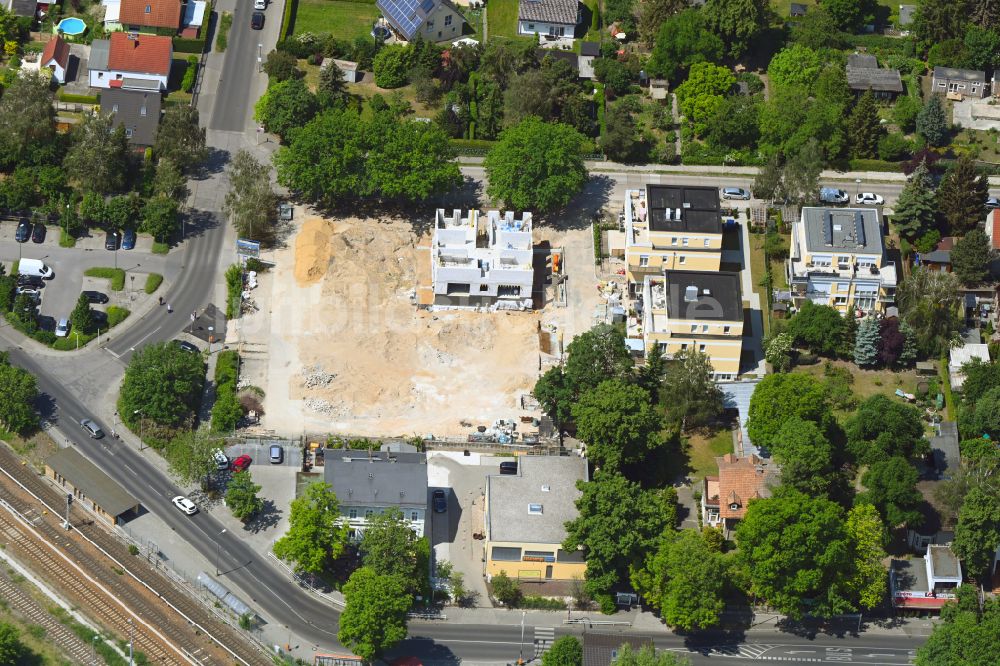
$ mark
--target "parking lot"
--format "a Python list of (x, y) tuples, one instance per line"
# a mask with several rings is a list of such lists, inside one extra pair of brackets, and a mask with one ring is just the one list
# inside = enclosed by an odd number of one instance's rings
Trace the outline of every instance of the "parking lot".
[[(60, 318), (69, 316), (82, 290), (92, 290), (107, 294), (110, 304), (134, 309), (134, 300), (145, 296), (143, 291), (147, 273), (159, 273), (169, 282), (176, 278), (179, 268), (169, 255), (152, 255), (152, 239), (144, 235), (139, 235), (135, 249), (111, 251), (105, 249), (103, 233), (95, 229), (90, 236), (79, 239), (75, 248), (59, 247), (60, 229), (49, 225), (43, 242), (37, 244), (31, 240), (20, 244), (14, 240), (16, 221), (0, 222), (0, 258), (9, 272), (13, 262), (25, 258), (39, 259), (54, 271), (54, 276), (41, 291), (42, 295), (39, 310), (45, 324), (53, 325)], [(125, 289), (119, 292), (110, 291), (108, 280), (85, 277), (83, 271), (93, 267), (117, 267), (126, 271)], [(104, 305), (95, 309), (105, 309)]]

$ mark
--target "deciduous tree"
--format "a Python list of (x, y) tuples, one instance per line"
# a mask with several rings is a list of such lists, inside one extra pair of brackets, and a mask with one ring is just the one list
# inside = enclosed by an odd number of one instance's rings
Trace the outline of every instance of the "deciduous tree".
[(657, 652), (654, 646), (648, 643), (638, 650), (634, 650), (629, 643), (625, 643), (617, 649), (617, 656), (613, 662), (614, 666), (690, 666), (690, 660), (665, 650)]
[(564, 635), (555, 640), (549, 648), (542, 656), (542, 666), (582, 666), (583, 662), (583, 648), (581, 642), (574, 635)]
[[(652, 74), (666, 78), (673, 82), (679, 79), (692, 64), (699, 62), (717, 62), (722, 59), (724, 45), (721, 39), (707, 28), (703, 14), (695, 9), (686, 9), (664, 20), (654, 28), (655, 43), (648, 67)], [(675, 0), (649, 0), (649, 4), (660, 5), (668, 2), (682, 5), (686, 4)]]
[(597, 467), (611, 471), (621, 471), (624, 466), (648, 460), (652, 453), (665, 444), (659, 432), (662, 428), (661, 416), (651, 403), (648, 392), (636, 385), (619, 380), (608, 380), (601, 383), (595, 388), (584, 392), (571, 410), (577, 427), (577, 435), (587, 446), (587, 457)]
[(876, 394), (863, 401), (853, 416), (846, 422), (844, 427), (847, 438), (847, 450), (858, 463), (871, 465), (897, 456), (907, 459), (913, 459), (928, 452), (930, 447), (924, 436), (924, 430), (920, 412), (916, 407), (892, 400), (883, 394)]
[(735, 77), (729, 69), (707, 62), (696, 62), (690, 66), (687, 79), (675, 89), (680, 111), (693, 126), (696, 134), (702, 136), (708, 131), (708, 122), (723, 103), (725, 95), (729, 93), (735, 82)]
[(916, 485), (920, 477), (915, 468), (903, 457), (896, 456), (873, 463), (860, 479), (866, 491), (857, 496), (856, 503), (873, 505), (891, 529), (902, 526), (917, 527), (923, 518), (918, 508), (923, 499)]
[(284, 51), (272, 50), (267, 56), (263, 68), (269, 79), (269, 84), (272, 84), (291, 79), (304, 77), (305, 73), (298, 68), (298, 62), (294, 55)]
[(215, 452), (225, 448), (225, 439), (211, 436), (204, 428), (195, 430), (185, 430), (180, 432), (166, 443), (164, 454), (171, 475), (184, 485), (201, 482), (206, 489), (211, 475), (218, 470), (218, 464), (215, 458)]
[(965, 236), (957, 241), (951, 251), (952, 266), (955, 274), (962, 283), (967, 286), (977, 285), (989, 278), (989, 264), (993, 257), (989, 239), (981, 228), (977, 227), (967, 232)]
[(137, 431), (139, 415), (146, 421), (169, 428), (178, 428), (191, 425), (201, 403), (205, 372), (205, 365), (200, 355), (190, 353), (169, 342), (146, 344), (133, 354), (126, 369), (119, 398), (119, 411), (125, 423)]
[(832, 484), (834, 471), (833, 460), (833, 450), (828, 438), (816, 423), (795, 416), (785, 421), (773, 442), (770, 451), (781, 467), (781, 484), (814, 496), (828, 495)]
[(387, 89), (398, 88), (406, 84), (409, 71), (413, 66), (412, 49), (402, 45), (390, 45), (382, 48), (375, 57), (373, 67), (375, 82), (378, 87)]
[(804, 345), (816, 353), (828, 356), (835, 356), (844, 346), (845, 329), (846, 325), (844, 316), (831, 306), (817, 304), (807, 300), (797, 313), (788, 321), (787, 332), (794, 337), (796, 343)]
[(189, 193), (186, 180), (180, 167), (169, 158), (161, 158), (156, 165), (153, 187), (154, 194), (164, 196), (174, 200), (180, 204), (186, 201)]
[(27, 651), (27, 649), (21, 641), (19, 631), (14, 625), (4, 622), (0, 624), (0, 663), (13, 665), (19, 664)]
[(277, 198), (271, 186), (269, 168), (257, 161), (249, 151), (240, 150), (231, 161), (229, 169), (230, 187), (225, 196), (223, 210), (236, 230), (239, 236), (270, 243), (273, 239), (277, 217)]
[(829, 408), (826, 389), (820, 381), (810, 375), (791, 373), (767, 375), (756, 387), (750, 401), (747, 424), (748, 434), (755, 445), (770, 449), (778, 442), (780, 433), (785, 423), (795, 417), (816, 423), (821, 432), (827, 432), (834, 420)]
[(702, 10), (705, 14), (710, 28), (726, 42), (728, 54), (737, 59), (750, 48), (755, 37), (766, 27), (770, 14), (770, 8), (765, 0), (708, 0)]
[(607, 324), (600, 324), (574, 337), (566, 348), (566, 359), (564, 370), (570, 387), (576, 397), (606, 380), (613, 379), (625, 380), (632, 376), (633, 362), (622, 333), (618, 328)]
[(962, 235), (980, 227), (986, 214), (985, 202), (989, 194), (989, 184), (985, 175), (978, 175), (972, 157), (962, 153), (946, 173), (937, 192), (937, 199), (939, 211), (944, 217), (950, 233), (954, 235)]
[(179, 167), (182, 171), (186, 172), (205, 161), (209, 155), (206, 146), (206, 129), (200, 126), (199, 114), (196, 107), (191, 105), (168, 106), (158, 127), (154, 147), (154, 153), (159, 160), (168, 159)]
[(57, 141), (53, 100), (54, 96), (50, 89), (50, 75), (24, 71), (10, 79), (10, 83), (0, 101), (0, 163), (9, 168), (22, 164), (36, 164), (51, 160)]
[(874, 21), (875, 0), (825, 0), (822, 6), (825, 11), (829, 13), (838, 29), (850, 33), (859, 32), (866, 21)]
[(143, 206), (142, 215), (142, 230), (153, 236), (154, 240), (161, 242), (167, 241), (176, 231), (178, 224), (179, 205), (177, 200), (165, 195), (157, 195), (147, 200)]
[(959, 312), (960, 300), (958, 279), (954, 274), (937, 271), (929, 271), (923, 267), (916, 267), (911, 272), (910, 276), (898, 286), (896, 299), (903, 319), (916, 333), (917, 348), (926, 356), (930, 356), (948, 348), (953, 335), (958, 331), (963, 320)]
[(408, 591), (406, 580), (397, 575), (381, 575), (369, 567), (361, 567), (354, 572), (344, 587), (345, 609), (340, 618), (338, 641), (368, 662), (372, 662), (385, 651), (406, 638), (408, 613), (412, 605), (412, 598)]
[(499, 574), (494, 575), (491, 580), (491, 584), (493, 591), (493, 595), (497, 601), (509, 608), (515, 607), (521, 598), (522, 594), (518, 580), (512, 579), (507, 575), (505, 571), (501, 570)]
[(981, 610), (979, 606), (978, 588), (971, 585), (962, 585), (956, 590), (959, 601), (946, 604), (941, 613), (942, 621), (936, 624), (927, 642), (918, 649), (915, 662), (917, 666), (989, 666), (995, 663), (1000, 650), (1000, 600), (994, 597), (987, 596)]
[(0, 426), (7, 431), (27, 435), (38, 427), (39, 421), (33, 404), (38, 397), (37, 385), (35, 377), (23, 369), (10, 365), (6, 352), (0, 352)]
[(952, 548), (961, 559), (968, 572), (974, 576), (980, 576), (988, 572), (1000, 540), (1000, 493), (995, 482), (991, 483), (981, 483), (971, 488), (965, 498), (960, 511)]
[(72, 134), (72, 144), (63, 163), (69, 178), (85, 191), (92, 191), (102, 194), (107, 194), (121, 190), (124, 186), (129, 166), (130, 150), (123, 125), (116, 126), (110, 115), (92, 114), (86, 116), (81, 124), (76, 126)]
[[(304, 493), (291, 502), (288, 532), (274, 543), (273, 550), (275, 555), (281, 559), (292, 563), (296, 571), (317, 574), (323, 572), (326, 567), (343, 552), (348, 539), (349, 527), (341, 520), (338, 500), (331, 486), (323, 482), (315, 482), (307, 486)], [(405, 592), (405, 582), (401, 582), (400, 599), (406, 599), (406, 611), (411, 602)], [(367, 569), (369, 576), (378, 576), (371, 569)], [(341, 631), (344, 631), (344, 615), (341, 619)]]
[(765, 360), (772, 365), (772, 369), (776, 372), (784, 372), (790, 369), (791, 365), (791, 360), (793, 337), (787, 333), (780, 333), (767, 341), (765, 352)]
[(292, 131), (306, 125), (316, 114), (319, 108), (316, 97), (300, 79), (290, 79), (271, 85), (255, 105), (255, 119), (263, 125), (266, 130), (280, 136), (285, 143), (289, 142)]
[(684, 429), (705, 424), (720, 415), (724, 409), (724, 397), (722, 392), (713, 380), (713, 368), (710, 358), (704, 353), (694, 350), (684, 350), (675, 355), (674, 360), (667, 364), (664, 380), (665, 393), (670, 396), (668, 414)]
[(89, 300), (86, 294), (81, 293), (73, 310), (69, 318), (73, 328), (81, 333), (88, 333), (92, 330), (94, 322)]
[(244, 522), (258, 514), (264, 508), (264, 500), (259, 496), (262, 486), (253, 482), (250, 470), (246, 470), (234, 474), (227, 487), (225, 497), (226, 505), (237, 519)]
[(794, 43), (775, 54), (768, 65), (767, 71), (769, 80), (775, 87), (780, 88), (810, 89), (815, 82), (820, 72), (823, 68), (823, 60), (817, 52), (810, 48), (798, 43)]
[(421, 577), (426, 577), (426, 572), (417, 571), (417, 537), (409, 523), (398, 508), (393, 507), (373, 516), (369, 519), (362, 536), (359, 548), (363, 564), (381, 575), (399, 575), (405, 580), (418, 582)]
[(862, 608), (873, 608), (881, 604), (886, 595), (886, 572), (882, 561), (886, 558), (885, 545), (887, 540), (885, 527), (875, 507), (868, 504), (862, 504), (852, 508), (848, 513), (845, 525), (846, 534), (853, 545), (854, 560), (853, 573), (848, 582), (848, 587), (852, 596)]

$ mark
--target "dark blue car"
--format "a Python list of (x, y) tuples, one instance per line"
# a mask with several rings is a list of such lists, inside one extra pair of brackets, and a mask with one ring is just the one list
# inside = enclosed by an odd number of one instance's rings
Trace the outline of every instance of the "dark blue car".
[(121, 249), (126, 250), (134, 249), (136, 242), (136, 232), (132, 229), (125, 229), (123, 233), (122, 240)]

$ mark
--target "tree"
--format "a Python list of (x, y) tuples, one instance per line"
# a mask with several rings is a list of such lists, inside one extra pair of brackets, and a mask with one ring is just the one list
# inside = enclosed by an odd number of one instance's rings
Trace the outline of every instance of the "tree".
[(70, 321), (73, 329), (81, 333), (88, 333), (92, 330), (94, 322), (89, 300), (86, 294), (81, 293), (74, 308), (70, 316)]
[(119, 399), (119, 412), (127, 425), (134, 427), (140, 414), (143, 420), (168, 428), (180, 428), (192, 424), (201, 402), (204, 382), (205, 366), (200, 355), (192, 354), (169, 342), (146, 344), (132, 355), (125, 373)]
[(951, 259), (954, 273), (963, 284), (969, 286), (977, 285), (987, 280), (989, 276), (989, 264), (993, 257), (989, 239), (981, 228), (977, 227), (967, 232), (965, 236), (957, 241), (954, 245), (951, 252)]
[(35, 401), (38, 397), (37, 383), (35, 377), (23, 369), (10, 365), (6, 352), (1, 352), (0, 357), (0, 426), (7, 431), (25, 435), (38, 428), (39, 422), (34, 406)]
[(154, 194), (167, 197), (178, 203), (186, 201), (189, 193), (186, 180), (180, 167), (168, 158), (162, 158), (157, 162), (153, 183), (153, 190)]
[(793, 340), (792, 336), (787, 333), (781, 333), (771, 338), (767, 343), (765, 353), (765, 361), (770, 364), (775, 372), (785, 372), (789, 370), (791, 366), (791, 356)]
[(216, 399), (212, 406), (211, 415), (211, 430), (216, 433), (232, 433), (244, 415), (243, 408), (235, 390), (222, 390), (217, 393)]
[(710, 547), (696, 530), (683, 530), (675, 534), (668, 535), (661, 541), (657, 550), (648, 554), (642, 567), (632, 570), (632, 584), (648, 604), (660, 612), (667, 625), (686, 631), (707, 629), (718, 625), (725, 606), (723, 593), (728, 570), (723, 555)]
[[(699, 62), (719, 62), (722, 58), (724, 44), (720, 38), (707, 29), (702, 13), (695, 9), (686, 9), (668, 18), (657, 26), (655, 43), (648, 67), (651, 74), (663, 77), (675, 82), (693, 64)], [(652, 4), (660, 4), (665, 0), (660, 0)]]
[(397, 575), (413, 583), (418, 581), (427, 574), (417, 570), (417, 536), (399, 508), (392, 507), (370, 518), (363, 532), (359, 548), (363, 564), (380, 575)]
[(865, 22), (873, 21), (874, 17), (875, 3), (870, 0), (824, 0), (823, 9), (830, 15), (838, 29), (852, 34), (860, 31)]
[(853, 548), (845, 528), (843, 509), (828, 499), (811, 497), (793, 490), (782, 490), (770, 498), (751, 501), (736, 531), (737, 559), (749, 581), (752, 594), (765, 600), (779, 611), (793, 618), (801, 618), (806, 610), (822, 618), (854, 610), (846, 573), (853, 569)]
[(225, 440), (210, 435), (203, 429), (196, 430), (182, 430), (166, 443), (164, 454), (171, 475), (181, 483), (187, 485), (201, 481), (207, 489), (210, 476), (219, 469), (214, 453), (225, 448)]
[(81, 124), (76, 125), (72, 135), (72, 144), (63, 163), (68, 177), (83, 190), (106, 194), (121, 190), (124, 186), (129, 165), (130, 150), (123, 125), (116, 126), (111, 115), (92, 114), (86, 116)]
[(38, 309), (34, 300), (27, 294), (20, 294), (15, 297), (12, 313), (14, 319), (18, 325), (19, 329), (29, 335), (38, 330)]
[(974, 409), (971, 414), (962, 414), (962, 420), (963, 430), (968, 431), (970, 435), (988, 435), (992, 440), (1000, 436), (1000, 388), (993, 388), (988, 391), (976, 401)]
[(611, 379), (625, 380), (631, 377), (633, 366), (633, 361), (625, 342), (624, 336), (618, 328), (607, 324), (600, 324), (576, 336), (566, 347), (566, 359), (564, 370), (568, 385), (576, 397), (589, 390), (596, 387), (603, 381)]
[(857, 463), (871, 465), (897, 456), (907, 459), (914, 459), (929, 452), (929, 445), (924, 435), (921, 413), (916, 407), (892, 400), (883, 394), (876, 394), (864, 400), (855, 413), (845, 424), (844, 428), (847, 436), (847, 450)]
[(141, 214), (141, 201), (138, 195), (134, 192), (126, 195), (115, 196), (108, 200), (104, 208), (104, 218), (110, 227), (119, 229), (124, 228), (133, 224), (136, 217)]
[(709, 28), (726, 42), (728, 54), (737, 59), (749, 49), (755, 37), (766, 27), (770, 14), (770, 8), (765, 0), (708, 0), (702, 10), (706, 16)]
[(830, 306), (817, 304), (807, 300), (795, 315), (788, 321), (787, 332), (795, 339), (796, 343), (805, 345), (813, 352), (828, 356), (835, 356), (844, 347), (845, 325), (845, 317), (834, 308)]
[(317, 89), (317, 95), (323, 106), (332, 106), (339, 105), (345, 102), (348, 95), (343, 71), (331, 60), (327, 59), (320, 71)]
[(606, 122), (607, 128), (603, 136), (599, 138), (600, 146), (610, 160), (625, 163), (639, 162), (644, 160), (643, 150), (646, 146), (638, 132), (630, 112), (622, 103), (610, 105), (607, 111)]
[(904, 457), (896, 456), (873, 463), (860, 479), (866, 491), (856, 496), (856, 503), (873, 505), (891, 529), (901, 526), (914, 527), (920, 524), (922, 517), (918, 507), (923, 500), (922, 496), (916, 485), (919, 479), (917, 471)]
[(777, 152), (773, 152), (768, 158), (766, 163), (759, 170), (753, 181), (752, 191), (756, 197), (771, 201), (783, 199), (783, 189), (781, 155)]
[(0, 664), (7, 664), (12, 666), (20, 663), (28, 649), (21, 643), (19, 631), (14, 625), (4, 622), (0, 624)]
[[(634, 78), (632, 71), (622, 62), (615, 58), (596, 58), (593, 63), (595, 78), (605, 84), (605, 88), (613, 96), (621, 96), (627, 94)], [(517, 80), (511, 83), (515, 87), (531, 71), (519, 76)], [(520, 117), (515, 116), (515, 120), (519, 120), (524, 117), (523, 113)]]
[(240, 150), (231, 161), (229, 169), (230, 187), (225, 196), (223, 210), (241, 237), (255, 239), (268, 243), (272, 241), (277, 220), (277, 198), (271, 187), (269, 169), (255, 159), (248, 150)]
[(826, 388), (819, 380), (810, 375), (793, 373), (767, 375), (757, 386), (751, 398), (748, 413), (747, 428), (750, 439), (757, 445), (770, 449), (778, 442), (779, 434), (786, 421), (796, 417), (817, 424), (822, 432), (826, 432), (833, 422), (829, 408)]
[(794, 416), (785, 421), (778, 433), (770, 450), (775, 459), (781, 465), (781, 484), (805, 493), (816, 496), (822, 496), (829, 493), (832, 483), (833, 469), (833, 450), (828, 438), (816, 423)]
[(929, 271), (923, 267), (915, 267), (908, 278), (897, 289), (896, 299), (903, 319), (916, 333), (917, 348), (927, 357), (947, 348), (954, 334), (958, 331), (962, 321), (959, 310), (961, 300), (959, 292), (959, 282), (954, 274), (936, 271)]
[(921, 103), (917, 97), (907, 95), (903, 95), (897, 99), (892, 109), (892, 117), (894, 122), (904, 134), (908, 134), (914, 131), (916, 126), (916, 119), (922, 107)]
[(876, 366), (879, 361), (879, 344), (881, 340), (879, 330), (879, 321), (870, 316), (863, 319), (859, 326), (855, 344), (854, 361), (858, 366)]
[(143, 206), (142, 217), (142, 230), (153, 236), (154, 240), (164, 243), (176, 230), (178, 219), (178, 201), (165, 195), (157, 195), (147, 200)]
[(848, 582), (852, 598), (856, 599), (861, 607), (871, 609), (882, 603), (886, 593), (886, 571), (882, 563), (885, 558), (886, 531), (877, 511), (871, 504), (860, 504), (849, 510), (845, 524), (845, 529), (854, 551), (853, 575)]
[(175, 105), (167, 108), (158, 127), (154, 147), (154, 153), (160, 161), (169, 160), (185, 172), (206, 160), (208, 156), (206, 145), (206, 129), (199, 126), (199, 114), (196, 106), (184, 105)]
[(655, 344), (646, 353), (645, 364), (638, 369), (637, 383), (648, 392), (652, 401), (656, 402), (659, 398), (663, 385), (666, 367), (666, 358), (661, 345)]
[(586, 182), (587, 174), (582, 157), (583, 137), (574, 129), (566, 125), (545, 123), (537, 118), (529, 117), (520, 123), (503, 131), (498, 141), (490, 150), (484, 163), (489, 184), (486, 193), (492, 198), (504, 202), (507, 206), (517, 209), (551, 210), (565, 206)]
[(971, 585), (961, 585), (956, 589), (957, 601), (947, 604), (941, 611), (942, 622), (937, 623), (928, 639), (917, 651), (915, 665), (920, 666), (989, 666), (996, 662), (996, 656), (1000, 650), (1000, 601), (988, 594), (980, 610), (978, 588)]
[(726, 97), (713, 116), (708, 122), (708, 127), (705, 138), (708, 143), (721, 148), (748, 149), (755, 147), (759, 139), (759, 118), (760, 104), (756, 96), (735, 95)]
[(819, 178), (825, 163), (825, 159), (823, 148), (815, 138), (811, 138), (790, 156), (783, 169), (782, 175), (783, 191), (784, 197), (788, 202), (800, 205), (815, 201), (819, 190)]
[(911, 29), (916, 34), (921, 52), (936, 43), (942, 42), (962, 36), (969, 18), (969, 3), (965, 0), (954, 0), (950, 2), (937, 2), (933, 0), (919, 0)]
[(639, 21), (638, 26), (640, 35), (646, 47), (654, 47), (654, 42), (658, 43), (658, 36), (662, 31), (662, 27), (689, 7), (686, 0), (644, 0), (639, 7)]
[(581, 395), (578, 402), (572, 406), (572, 413), (577, 426), (577, 437), (587, 444), (587, 457), (597, 467), (608, 470), (621, 471), (622, 467), (650, 459), (653, 453), (664, 444), (660, 431), (662, 427), (661, 417), (650, 401), (648, 393), (641, 387), (618, 380), (607, 380)]
[(575, 636), (569, 635), (564, 635), (555, 640), (549, 648), (542, 656), (542, 666), (582, 666), (583, 662), (583, 648), (581, 643)]
[(980, 484), (971, 488), (965, 498), (961, 508), (952, 546), (953, 550), (960, 558), (970, 574), (977, 577), (988, 573), (998, 544), (1000, 544), (1000, 494), (994, 484)]
[(725, 95), (729, 93), (736, 81), (735, 76), (728, 68), (705, 62), (691, 64), (687, 79), (675, 89), (680, 111), (693, 126), (696, 134), (702, 136), (708, 131), (708, 122), (723, 103)]
[(412, 596), (408, 593), (406, 580), (397, 575), (381, 575), (368, 567), (361, 567), (354, 572), (344, 587), (345, 609), (340, 617), (338, 641), (349, 648), (357, 655), (370, 662), (406, 637), (408, 613), (412, 605)]
[(263, 510), (264, 501), (258, 494), (263, 486), (254, 483), (249, 469), (242, 472), (234, 474), (227, 487), (225, 497), (226, 505), (231, 511), (234, 517), (244, 522), (256, 515)]
[(938, 96), (932, 95), (921, 109), (916, 118), (916, 132), (932, 146), (943, 146), (947, 141), (949, 130), (949, 124)]
[(397, 45), (390, 45), (382, 48), (375, 57), (373, 67), (375, 82), (378, 87), (389, 89), (401, 87), (407, 83), (408, 74), (413, 65), (412, 50), (405, 46)]
[(994, 0), (974, 0), (971, 3), (971, 13), (970, 17), (975, 26), (985, 29), (994, 29), (1000, 27), (1000, 4)]
[(583, 493), (576, 502), (578, 516), (565, 524), (567, 535), (562, 545), (564, 551), (573, 552), (582, 546), (587, 563), (585, 588), (590, 595), (601, 603), (602, 608), (614, 608), (614, 602), (610, 595), (613, 588), (619, 583), (627, 580), (629, 567), (640, 562), (643, 555), (651, 550), (659, 537), (667, 530), (673, 529), (676, 522), (676, 492), (671, 488), (664, 490), (642, 490), (639, 485), (609, 470), (598, 470), (589, 482), (577, 481), (577, 488)]
[(962, 153), (946, 173), (937, 192), (938, 209), (945, 219), (950, 233), (954, 235), (962, 235), (980, 227), (986, 214), (985, 202), (989, 194), (989, 184), (985, 175), (978, 174), (972, 157)]
[(873, 158), (877, 156), (880, 140), (886, 133), (880, 122), (877, 106), (872, 91), (868, 90), (860, 98), (851, 114), (848, 126), (851, 139), (853, 156), (861, 158)]
[(918, 238), (928, 231), (934, 228), (937, 208), (926, 163), (922, 162), (913, 173), (901, 192), (892, 217), (892, 223), (903, 238), (912, 241)]
[[(879, 324), (878, 329), (879, 333), (878, 348), (878, 361), (887, 367), (896, 367), (907, 348), (907, 336), (903, 330), (903, 326), (897, 317), (885, 317)], [(908, 362), (913, 361), (912, 357)]]
[[(274, 543), (273, 552), (278, 558), (292, 563), (297, 572), (317, 574), (322, 573), (330, 563), (342, 554), (348, 539), (349, 527), (340, 520), (339, 503), (331, 486), (323, 482), (315, 482), (308, 485), (302, 495), (291, 502), (288, 531)], [(341, 631), (344, 627), (343, 614), (341, 620)], [(407, 597), (407, 610), (411, 603)]]
[(306, 74), (298, 68), (298, 62), (295, 56), (285, 51), (273, 50), (268, 54), (263, 66), (264, 72), (269, 76), (269, 85), (290, 79), (301, 78)]
[(791, 39), (795, 42), (816, 50), (825, 49), (832, 49), (836, 50), (846, 48), (847, 44), (846, 36), (822, 5), (818, 5), (814, 8), (811, 8), (805, 16), (799, 17), (796, 22), (791, 25)]
[(720, 415), (724, 409), (724, 397), (722, 392), (713, 380), (713, 367), (710, 359), (706, 354), (693, 350), (681, 350), (667, 366), (664, 378), (664, 388), (667, 395), (671, 396), (669, 412), (675, 421), (679, 422), (683, 431), (688, 427), (703, 425)]
[(571, 410), (575, 397), (575, 393), (570, 385), (561, 365), (550, 368), (537, 380), (532, 393), (544, 410), (553, 420), (560, 433), (563, 429), (563, 425), (569, 422), (573, 416)]
[(255, 105), (255, 119), (263, 125), (267, 131), (278, 135), (287, 143), (293, 130), (303, 127), (317, 114), (319, 106), (316, 98), (301, 79), (290, 79), (271, 85)]
[(518, 580), (512, 579), (507, 575), (505, 571), (501, 570), (501, 572), (493, 576), (490, 582), (493, 590), (493, 595), (497, 601), (509, 608), (515, 607), (521, 598), (522, 594)]
[(976, 358), (961, 366), (961, 371), (966, 376), (962, 384), (962, 390), (963, 402), (966, 407), (974, 407), (976, 402), (991, 389), (1000, 386), (1000, 363), (987, 362)]
[(643, 645), (638, 651), (634, 650), (629, 643), (624, 643), (617, 651), (617, 657), (612, 661), (613, 666), (690, 666), (690, 661), (665, 650), (658, 652), (652, 644)]
[(903, 347), (897, 359), (898, 366), (906, 367), (912, 365), (916, 360), (918, 355), (917, 340), (916, 332), (913, 329), (906, 321), (899, 321), (899, 330), (904, 338)]
[(369, 151), (365, 138), (365, 129), (356, 110), (334, 109), (322, 113), (297, 132), (287, 147), (279, 150), (274, 158), (279, 183), (300, 192), (308, 199), (328, 206), (333, 205), (341, 198), (353, 198), (365, 193), (365, 157)]
[(12, 77), (0, 101), (0, 162), (8, 168), (23, 164), (44, 163), (46, 157), (54, 157), (52, 153), (57, 143), (55, 120), (54, 96), (50, 89), (50, 75), (26, 71)]
[(400, 119), (388, 114), (377, 114), (367, 130), (374, 135), (369, 141), (374, 150), (369, 150), (366, 162), (366, 194), (418, 202), (446, 192), (462, 183), (462, 178), (458, 165), (453, 161), (454, 153), (450, 145), (448, 136), (434, 123), (418, 123)]
[(810, 48), (801, 44), (794, 43), (775, 54), (768, 65), (767, 71), (770, 82), (777, 88), (809, 89), (815, 82), (820, 72), (823, 68), (823, 60), (817, 52)]

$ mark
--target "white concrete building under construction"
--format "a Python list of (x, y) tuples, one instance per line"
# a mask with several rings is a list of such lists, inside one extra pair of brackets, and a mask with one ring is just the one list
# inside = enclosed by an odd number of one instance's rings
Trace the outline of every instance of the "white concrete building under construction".
[(530, 212), (524, 212), (519, 219), (511, 210), (502, 215), (499, 211), (488, 211), (484, 217), (478, 210), (471, 210), (464, 214), (458, 209), (448, 212), (443, 209), (437, 209), (431, 251), (431, 276), (434, 305), (456, 307), (494, 307), (498, 309), (531, 309), (534, 277), (533, 259), (532, 218)]

